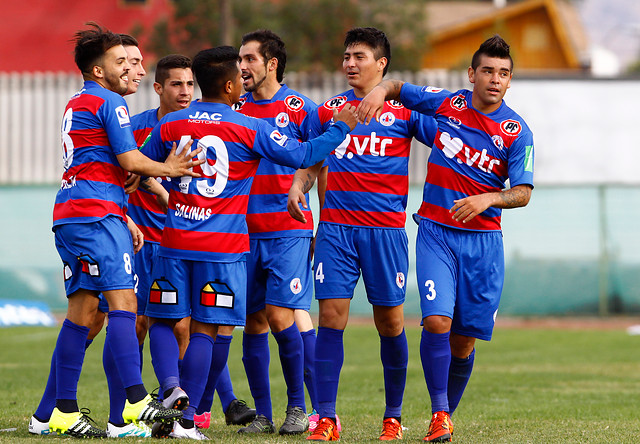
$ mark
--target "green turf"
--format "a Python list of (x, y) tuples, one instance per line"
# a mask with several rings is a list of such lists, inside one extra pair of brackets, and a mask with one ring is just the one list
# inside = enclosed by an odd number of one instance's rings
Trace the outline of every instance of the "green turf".
[[(627, 335), (624, 331), (555, 330), (498, 328), (492, 343), (478, 343), (474, 372), (462, 402), (454, 417), (455, 428), (454, 443), (571, 443), (600, 442), (640, 443), (640, 337)], [(17, 431), (0, 431), (0, 442), (22, 442), (61, 441), (61, 437), (31, 437), (27, 431), (28, 418), (36, 408), (48, 374), (50, 356), (58, 332), (57, 328), (0, 328), (0, 386), (3, 406), (0, 410), (0, 429), (17, 428)], [(342, 442), (374, 442), (378, 436), (384, 407), (384, 398), (377, 332), (369, 325), (350, 325), (345, 334), (345, 364), (342, 371), (337, 408), (343, 424)], [(429, 402), (419, 358), (419, 329), (408, 326), (410, 358), (402, 421), (407, 428), (404, 441), (419, 442), (426, 432)], [(101, 365), (103, 333), (88, 350), (79, 389), (79, 405), (91, 408), (93, 417), (104, 427), (108, 414), (107, 388)], [(214, 423), (205, 433), (219, 443), (268, 442), (291, 443), (304, 441), (304, 437), (254, 436), (238, 436), (235, 427), (225, 426), (217, 397), (214, 401)], [(236, 395), (252, 404), (241, 361), (241, 332), (236, 330), (230, 357), (230, 364)], [(285, 389), (277, 353), (273, 353), (271, 367), (274, 419), (278, 428), (284, 418)], [(147, 353), (145, 364), (144, 379), (151, 390), (156, 385)], [(128, 439), (122, 442), (138, 442), (142, 440)]]

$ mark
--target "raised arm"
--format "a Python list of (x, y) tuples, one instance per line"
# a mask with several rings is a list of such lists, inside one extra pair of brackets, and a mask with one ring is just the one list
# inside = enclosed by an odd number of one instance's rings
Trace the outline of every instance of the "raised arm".
[(356, 111), (359, 123), (369, 124), (371, 119), (375, 118), (378, 121), (382, 111), (385, 101), (392, 100), (398, 100), (402, 86), (405, 82), (398, 80), (388, 79), (390, 80), (383, 80), (366, 95), (360, 103)]

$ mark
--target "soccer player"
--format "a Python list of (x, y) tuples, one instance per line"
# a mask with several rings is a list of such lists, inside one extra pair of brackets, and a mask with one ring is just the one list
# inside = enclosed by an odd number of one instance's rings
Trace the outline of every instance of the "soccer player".
[(499, 35), (486, 40), (473, 55), (467, 76), (474, 89), (451, 92), (439, 88), (415, 86), (394, 80), (385, 80), (362, 101), (358, 111), (360, 122), (368, 122), (379, 118), (385, 100), (399, 100), (407, 107), (435, 117), (439, 128), (434, 147), (429, 159), (422, 204), (414, 219), (419, 225), (416, 250), (418, 287), (420, 291), (423, 328), (420, 349), (423, 368), (432, 406), (432, 416), (425, 442), (450, 442), (453, 428), (450, 416), (456, 409), (471, 374), (475, 355), (475, 339), (490, 340), (499, 304), (504, 278), (504, 264), (501, 225), (501, 209), (523, 207), (529, 202), (533, 186), (533, 135), (522, 118), (507, 106), (503, 99), (513, 76), (513, 64), (508, 45)]
[[(269, 328), (278, 344), (280, 359), (287, 387), (288, 400), (285, 421), (279, 430), (279, 434), (302, 434), (308, 429), (309, 423), (306, 413), (304, 393), (304, 378), (308, 374), (308, 388), (313, 407), (316, 401), (312, 377), (312, 362), (315, 344), (315, 333), (308, 313), (312, 296), (312, 284), (310, 250), (313, 233), (313, 221), (309, 211), (305, 226), (290, 217), (287, 211), (287, 197), (295, 169), (262, 159), (251, 188), (247, 217), (251, 251), (247, 258), (248, 283), (247, 294), (247, 317), (243, 337), (243, 360), (250, 388), (255, 401), (257, 416), (251, 424), (239, 430), (240, 433), (275, 433), (272, 415), (269, 374), (270, 353), (268, 339)], [(317, 106), (311, 100), (282, 84), (287, 56), (284, 41), (270, 30), (259, 30), (244, 35), (239, 52), (243, 83), (246, 94), (242, 96), (236, 109), (243, 114), (262, 119), (279, 128), (282, 133), (297, 140), (308, 140), (308, 116)], [(296, 310), (300, 311), (299, 317), (306, 315), (308, 327), (301, 333), (294, 319)]]
[(128, 398), (122, 415), (125, 422), (144, 421), (172, 421), (181, 414), (163, 407), (148, 394), (142, 382), (135, 332), (135, 317), (136, 299), (133, 289), (132, 267), (133, 243), (126, 221), (124, 183), (127, 172), (176, 177), (196, 174), (189, 169), (202, 162), (191, 160), (198, 150), (186, 156), (170, 155), (164, 164), (152, 161), (139, 152), (132, 133), (126, 103), (121, 96), (127, 91), (127, 77), (130, 66), (120, 36), (91, 23), (92, 29), (76, 32), (75, 61), (85, 80), (83, 89), (74, 95), (67, 105), (62, 124), (63, 160), (64, 171), (61, 188), (56, 197), (53, 216), (56, 246), (62, 260), (68, 304), (67, 315), (59, 334), (55, 350), (56, 404), (49, 421), (50, 431), (80, 437), (104, 437), (106, 433), (90, 423), (86, 415), (79, 411), (76, 394), (89, 328), (94, 319), (98, 304), (98, 296), (101, 292), (108, 302), (110, 323), (106, 339)]
[[(412, 138), (431, 146), (435, 132), (435, 122), (431, 119), (410, 111), (397, 102), (385, 102), (382, 118), (372, 126), (358, 125), (326, 161), (328, 172), (326, 188), (315, 245), (315, 293), (319, 303), (319, 321), (315, 363), (320, 422), (307, 439), (325, 441), (339, 439), (335, 408), (340, 370), (344, 360), (343, 335), (348, 319), (350, 303), (356, 283), (362, 273), (368, 299), (373, 307), (373, 318), (380, 337), (380, 351), (384, 376), (386, 406), (380, 440), (402, 439), (401, 411), (406, 379), (408, 347), (404, 329), (403, 305), (406, 291), (405, 283), (408, 270), (408, 242), (405, 227), (408, 186), (408, 162)], [(311, 135), (330, 129), (332, 110), (348, 104), (358, 105), (361, 99), (379, 83), (388, 70), (391, 54), (389, 41), (383, 32), (374, 28), (354, 28), (346, 33), (343, 69), (351, 89), (326, 101), (311, 118)], [(322, 165), (317, 165), (307, 171), (297, 172), (290, 192), (289, 207), (292, 216), (302, 222), (305, 218), (297, 203), (307, 204), (303, 192), (308, 191)]]
[[(169, 114), (162, 119), (142, 151), (154, 159), (164, 159), (170, 151), (166, 149), (178, 140), (180, 148), (188, 141), (195, 141), (202, 150), (198, 158), (206, 161), (197, 171), (202, 171), (202, 177), (196, 180), (187, 177), (171, 182), (168, 213), (157, 260), (153, 272), (153, 281), (146, 313), (152, 322), (149, 332), (153, 365), (165, 397), (172, 397), (180, 382), (191, 403), (184, 411), (184, 417), (174, 423), (170, 436), (197, 439), (207, 439), (194, 425), (193, 414), (201, 399), (210, 369), (213, 344), (219, 325), (244, 325), (246, 313), (246, 255), (249, 251), (249, 238), (245, 219), (251, 182), (262, 157), (296, 168), (315, 164), (328, 155), (355, 125), (352, 106), (333, 114), (337, 125), (321, 136), (306, 143), (291, 139), (264, 121), (243, 116), (232, 109), (242, 93), (242, 79), (238, 64), (239, 52), (232, 47), (224, 46), (201, 51), (194, 58), (192, 68), (203, 95), (202, 101), (193, 102), (188, 109)], [(177, 366), (178, 350), (172, 328), (173, 322), (191, 315), (191, 335), (180, 377)]]

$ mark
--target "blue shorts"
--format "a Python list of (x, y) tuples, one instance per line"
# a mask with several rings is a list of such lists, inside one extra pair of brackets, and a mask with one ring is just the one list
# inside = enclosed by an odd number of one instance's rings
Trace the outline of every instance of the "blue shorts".
[(311, 303), (312, 295), (311, 264), (310, 249), (312, 238), (290, 237), (269, 239), (250, 239), (250, 253), (247, 257), (247, 314), (253, 314), (265, 308), (265, 304), (288, 308), (309, 310)]
[(62, 260), (65, 289), (67, 296), (81, 289), (93, 290), (99, 292), (111, 290), (134, 289), (133, 272), (133, 248), (131, 235), (126, 225), (119, 217), (107, 217), (96, 222), (88, 223), (76, 223), (60, 225), (54, 228), (56, 248)]
[(180, 319), (190, 316), (197, 321), (210, 324), (244, 326), (246, 314), (246, 261), (226, 263), (183, 260), (158, 256), (153, 267), (153, 280), (151, 285), (145, 314), (150, 317), (165, 319)]
[(501, 231), (482, 232), (453, 229), (420, 218), (416, 246), (416, 268), (422, 317), (434, 315), (446, 316), (452, 319), (452, 332), (463, 335), (485, 340), (491, 339), (504, 281), (504, 255)]
[(361, 271), (368, 299), (372, 305), (383, 306), (397, 306), (404, 303), (406, 291), (406, 278), (408, 271), (408, 239), (404, 229), (391, 229), (359, 227), (326, 223), (320, 223), (316, 237), (314, 267), (314, 278), (316, 299), (352, 298)]
[[(151, 242), (145, 242), (141, 250), (134, 255), (134, 289), (137, 299), (137, 315), (144, 315), (150, 288), (152, 283), (152, 265), (158, 255), (159, 243)], [(106, 314), (110, 310), (105, 297), (101, 297), (99, 304), (98, 309)]]

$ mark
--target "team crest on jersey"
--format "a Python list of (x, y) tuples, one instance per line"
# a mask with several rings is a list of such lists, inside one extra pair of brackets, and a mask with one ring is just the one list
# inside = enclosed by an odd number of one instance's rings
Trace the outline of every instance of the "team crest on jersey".
[(211, 307), (234, 309), (235, 295), (226, 283), (221, 282), (218, 280), (206, 283), (201, 290), (200, 295), (200, 301), (201, 305)]
[(162, 279), (158, 279), (153, 282), (150, 288), (149, 299), (149, 303), (160, 304), (166, 304), (175, 305), (178, 303), (177, 298), (178, 292), (176, 288), (167, 280), (163, 278)]
[(284, 135), (275, 129), (270, 135), (270, 138), (278, 144), (284, 147), (286, 144), (288, 139), (286, 135)]
[(438, 93), (442, 91), (443, 89), (441, 88), (429, 86), (426, 86), (422, 88), (422, 92), (434, 93)]
[(395, 100), (391, 100), (386, 102), (391, 108), (396, 109), (401, 109), (404, 107), (402, 103), (399, 101)]
[(287, 108), (295, 112), (301, 110), (304, 106), (305, 102), (304, 101), (301, 97), (293, 95), (290, 95), (285, 98), (284, 102)]
[(300, 279), (296, 277), (297, 278), (292, 279), (290, 283), (290, 289), (292, 293), (296, 295), (300, 293), (302, 291), (302, 287)]
[(118, 120), (120, 127), (125, 127), (130, 125), (130, 120), (128, 112), (126, 106), (120, 106), (115, 109), (115, 110)]
[(246, 102), (246, 97), (241, 97), (239, 101), (232, 106), (233, 110), (238, 111), (241, 109)]
[(394, 124), (396, 119), (394, 114), (391, 112), (386, 112), (381, 115), (379, 120), (382, 125), (386, 127), (388, 127)]
[(454, 128), (459, 129), (462, 124), (461, 120), (453, 116), (449, 116), (448, 119), (448, 125)]
[(287, 127), (290, 121), (289, 116), (286, 112), (281, 112), (276, 116), (275, 121), (276, 125), (281, 128), (283, 128)]
[(396, 278), (396, 283), (399, 288), (403, 288), (405, 284), (405, 277), (404, 273), (400, 272), (398, 272)]
[(497, 135), (493, 135), (495, 136), (492, 136), (492, 141), (496, 147), (500, 150), (502, 150), (504, 146), (504, 142), (501, 136)]
[(513, 136), (517, 135), (521, 132), (522, 126), (519, 121), (514, 120), (510, 119), (502, 122), (501, 121), (500, 127), (502, 131), (506, 134)]
[(326, 101), (323, 106), (328, 109), (333, 110), (334, 108), (338, 108), (345, 104), (348, 100), (346, 96), (338, 96), (333, 98)]
[(73, 275), (73, 273), (68, 263), (63, 263), (63, 273), (64, 281), (66, 281), (70, 279)]
[(82, 266), (82, 272), (89, 275), (93, 277), (99, 277), (100, 275), (99, 265), (91, 256), (87, 255), (82, 255), (77, 258), (80, 262)]
[(459, 95), (452, 97), (450, 101), (451, 107), (459, 111), (464, 111), (467, 107), (467, 103), (465, 98), (464, 95), (460, 94)]

